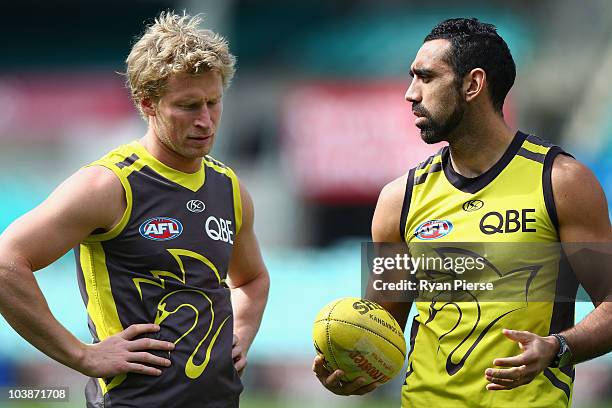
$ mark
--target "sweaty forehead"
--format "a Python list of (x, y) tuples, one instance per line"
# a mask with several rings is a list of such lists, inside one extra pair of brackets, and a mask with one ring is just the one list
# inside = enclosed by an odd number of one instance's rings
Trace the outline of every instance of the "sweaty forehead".
[(450, 41), (443, 39), (438, 39), (425, 42), (418, 51), (411, 67), (413, 70), (418, 69), (422, 69), (440, 71), (452, 70), (447, 59), (447, 53), (450, 47)]

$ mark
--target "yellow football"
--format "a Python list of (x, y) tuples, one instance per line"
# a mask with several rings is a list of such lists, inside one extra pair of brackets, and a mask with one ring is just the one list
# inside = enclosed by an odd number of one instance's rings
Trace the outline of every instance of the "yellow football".
[(333, 301), (320, 310), (315, 320), (313, 330), (313, 342), (317, 353), (323, 356), (327, 368), (331, 371), (341, 369), (345, 374), (343, 381), (352, 381), (361, 376), (366, 379), (365, 385), (377, 381), (383, 384), (396, 376), (402, 368), (406, 355), (406, 345), (402, 329), (392, 315), (381, 306), (372, 301), (353, 297), (347, 297)]

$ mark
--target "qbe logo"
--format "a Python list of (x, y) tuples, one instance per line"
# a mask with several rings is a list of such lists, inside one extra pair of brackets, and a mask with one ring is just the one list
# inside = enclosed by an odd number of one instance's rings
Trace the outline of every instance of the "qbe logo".
[(429, 220), (419, 225), (416, 229), (414, 234), (418, 239), (425, 240), (432, 240), (440, 238), (447, 235), (452, 231), (453, 225), (450, 221), (446, 220)]
[(223, 219), (213, 216), (209, 216), (206, 221), (205, 225), (205, 229), (208, 237), (215, 241), (220, 241), (228, 243), (233, 245), (233, 239), (232, 237), (234, 233), (231, 228), (232, 221)]
[(180, 236), (183, 231), (183, 226), (178, 220), (166, 217), (155, 217), (147, 220), (140, 225), (139, 230), (140, 233), (143, 237), (151, 240), (160, 241), (172, 240)]

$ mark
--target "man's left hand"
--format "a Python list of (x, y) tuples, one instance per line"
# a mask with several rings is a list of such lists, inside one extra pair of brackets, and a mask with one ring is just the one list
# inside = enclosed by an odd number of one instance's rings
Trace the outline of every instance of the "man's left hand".
[(235, 368), (239, 375), (242, 375), (245, 368), (247, 364), (246, 356), (239, 342), (239, 338), (235, 335), (233, 335), (232, 354), (233, 363)]
[(559, 344), (557, 339), (551, 336), (543, 337), (527, 331), (520, 331), (503, 329), (503, 334), (509, 339), (518, 343), (522, 352), (518, 355), (511, 357), (494, 359), (493, 365), (499, 367), (511, 367), (509, 368), (488, 368), (485, 372), (485, 377), (490, 383), (486, 385), (487, 390), (509, 390), (529, 383), (550, 364), (559, 349)]

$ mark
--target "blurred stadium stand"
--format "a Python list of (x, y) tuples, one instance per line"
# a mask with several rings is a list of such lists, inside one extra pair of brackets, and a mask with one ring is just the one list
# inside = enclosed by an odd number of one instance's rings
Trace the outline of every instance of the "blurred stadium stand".
[[(373, 407), (398, 405), (400, 378), (366, 398), (338, 398), (324, 391), (309, 370), (314, 351), (310, 342), (310, 325), (318, 309), (333, 298), (359, 294), (360, 242), (369, 240), (370, 222), (378, 190), (426, 155), (409, 120), (409, 107), (403, 100), (409, 66), (423, 39), (434, 24), (447, 17), (474, 16), (497, 25), (517, 60), (518, 76), (508, 104), (508, 117), (515, 126), (560, 144), (594, 170), (610, 198), (612, 192), (612, 3), (604, 0), (576, 1), (464, 1), (422, 2), (385, 0), (284, 2), (279, 0), (187, 1), (140, 0), (131, 2), (24, 1), (3, 3), (4, 20), (0, 32), (4, 44), (0, 68), (0, 230), (42, 201), (63, 178), (117, 145), (140, 137), (146, 128), (131, 104), (120, 74), (134, 37), (142, 31), (142, 24), (166, 8), (206, 14), (205, 24), (227, 36), (238, 59), (238, 73), (225, 98), (224, 120), (213, 155), (235, 168), (253, 195), (256, 207), (256, 228), (272, 279), (270, 300), (259, 335), (254, 343), (246, 376), (245, 407), (307, 407), (323, 402), (333, 406)], [(20, 384), (71, 385), (71, 406), (82, 406), (83, 377), (59, 366), (28, 345), (0, 317), (0, 386)], [(84, 341), (89, 341), (85, 312), (76, 283), (72, 254), (36, 275), (51, 308), (61, 322)], [(573, 407), (611, 407), (612, 363), (609, 356), (578, 366)], [(591, 304), (577, 304), (577, 320), (593, 309)], [(368, 174), (346, 167), (357, 156)], [(318, 164), (316, 178), (308, 177), (309, 164)], [(388, 166), (368, 166), (379, 161)], [(392, 152), (406, 152), (392, 159)]]

